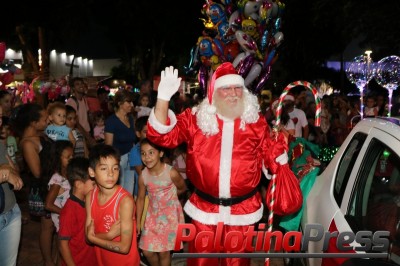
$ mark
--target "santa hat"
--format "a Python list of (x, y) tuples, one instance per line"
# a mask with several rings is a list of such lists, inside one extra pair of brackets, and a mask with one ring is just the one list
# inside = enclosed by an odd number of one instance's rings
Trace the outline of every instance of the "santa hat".
[(244, 111), (241, 117), (240, 129), (244, 130), (246, 124), (255, 123), (259, 118), (259, 106), (257, 97), (248, 91), (244, 84), (244, 78), (238, 74), (233, 66), (231, 62), (224, 62), (214, 72), (209, 85), (207, 98), (204, 98), (199, 105), (192, 108), (192, 113), (197, 117), (197, 124), (205, 135), (216, 135), (219, 131), (219, 127), (216, 114), (216, 108), (213, 104), (213, 98), (214, 90), (217, 90), (222, 87), (227, 86), (243, 86)]
[(293, 95), (291, 94), (287, 94), (286, 96), (285, 94), (284, 100), (295, 101), (295, 99)]
[(230, 62), (224, 62), (217, 68), (213, 74), (208, 90), (208, 95), (207, 95), (209, 102), (210, 105), (212, 105), (213, 99), (214, 90), (215, 90), (222, 87), (233, 85), (242, 86), (244, 87), (244, 80), (242, 76), (238, 74), (237, 73), (232, 63)]

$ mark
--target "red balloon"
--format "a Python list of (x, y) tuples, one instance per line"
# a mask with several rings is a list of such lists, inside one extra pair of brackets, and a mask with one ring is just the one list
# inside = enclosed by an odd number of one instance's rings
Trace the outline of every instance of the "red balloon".
[(10, 72), (6, 72), (8, 73), (5, 73), (0, 76), (0, 81), (4, 84), (2, 85), (7, 85), (14, 81), (14, 75)]
[(225, 45), (224, 54), (225, 57), (227, 61), (232, 62), (236, 57), (239, 53), (240, 51), (240, 47), (238, 42), (237, 41), (233, 41)]
[(0, 63), (4, 60), (5, 56), (6, 48), (6, 46), (4, 42), (1, 42), (0, 45)]

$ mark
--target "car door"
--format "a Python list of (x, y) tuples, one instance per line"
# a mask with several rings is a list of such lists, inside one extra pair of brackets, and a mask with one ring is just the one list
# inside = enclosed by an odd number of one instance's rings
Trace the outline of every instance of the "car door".
[[(340, 211), (336, 213), (329, 227), (329, 231), (337, 230), (341, 232), (353, 231), (355, 233), (362, 230), (369, 230), (374, 232), (378, 230), (390, 231), (391, 255), (391, 260), (399, 261), (400, 249), (397, 245), (398, 240), (397, 233), (398, 225), (400, 214), (396, 200), (400, 201), (400, 189), (396, 190), (398, 185), (400, 188), (400, 158), (398, 153), (400, 152), (400, 141), (386, 132), (373, 127), (369, 132), (357, 159), (355, 160), (351, 174), (347, 177), (346, 173), (342, 175), (340, 171), (341, 165), (335, 179), (334, 192), (335, 198), (338, 203), (340, 202)], [(322, 259), (322, 265), (339, 265), (345, 260), (341, 259)], [(338, 252), (331, 244), (329, 252)], [(352, 162), (341, 161), (345, 165), (350, 165)], [(355, 247), (360, 244), (354, 243)]]

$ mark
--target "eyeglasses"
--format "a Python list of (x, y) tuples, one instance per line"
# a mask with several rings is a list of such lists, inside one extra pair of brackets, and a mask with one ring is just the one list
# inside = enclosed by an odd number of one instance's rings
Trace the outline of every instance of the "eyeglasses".
[(227, 93), (231, 91), (231, 90), (238, 91), (242, 91), (243, 89), (243, 87), (241, 86), (230, 86), (226, 87), (222, 87), (217, 90), (220, 90), (225, 93)]

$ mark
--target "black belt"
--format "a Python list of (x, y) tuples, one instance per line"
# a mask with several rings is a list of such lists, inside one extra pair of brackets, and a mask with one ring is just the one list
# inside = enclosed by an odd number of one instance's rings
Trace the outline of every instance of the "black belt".
[(218, 198), (201, 191), (196, 188), (194, 191), (199, 197), (208, 202), (214, 204), (225, 206), (231, 206), (240, 203), (256, 194), (258, 190), (258, 186), (252, 190), (252, 191), (245, 195), (237, 197), (225, 198)]

